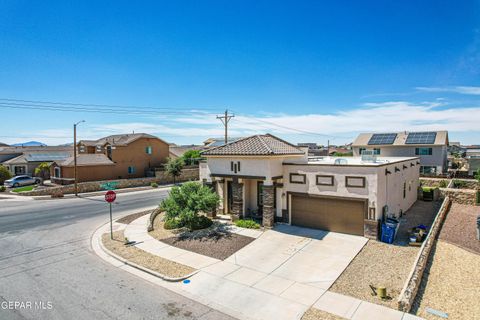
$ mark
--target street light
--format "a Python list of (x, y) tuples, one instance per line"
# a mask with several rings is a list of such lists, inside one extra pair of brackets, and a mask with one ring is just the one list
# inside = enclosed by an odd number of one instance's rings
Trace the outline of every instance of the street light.
[(78, 124), (85, 122), (85, 120), (81, 120), (73, 125), (74, 133), (74, 190), (75, 196), (78, 196), (77, 185), (77, 152), (76, 133), (76, 128)]

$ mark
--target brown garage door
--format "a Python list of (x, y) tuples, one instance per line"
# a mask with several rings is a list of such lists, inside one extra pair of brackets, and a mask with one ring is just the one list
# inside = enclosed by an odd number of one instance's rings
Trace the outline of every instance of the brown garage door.
[(323, 198), (305, 195), (292, 195), (291, 214), (292, 224), (300, 226), (350, 234), (361, 235), (365, 234), (363, 225), (364, 221), (365, 204), (365, 200), (352, 200), (341, 198)]

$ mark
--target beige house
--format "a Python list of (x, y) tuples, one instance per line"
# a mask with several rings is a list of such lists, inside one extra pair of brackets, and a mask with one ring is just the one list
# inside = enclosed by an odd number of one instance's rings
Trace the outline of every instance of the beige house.
[(447, 162), (449, 140), (448, 140), (448, 131), (415, 132), (409, 132), (405, 131), (396, 133), (361, 133), (352, 144), (353, 156), (361, 156), (362, 152), (366, 150), (370, 150), (378, 156), (385, 157), (420, 157), (420, 173), (426, 175), (434, 175), (446, 173), (448, 169), (448, 160)]
[(418, 157), (352, 157), (338, 158), (332, 157), (308, 158), (308, 150), (297, 147), (270, 134), (244, 138), (202, 153), (207, 160), (200, 164), (200, 178), (206, 183), (212, 185), (221, 198), (220, 212), (244, 217), (249, 216), (261, 218), (264, 226), (271, 227), (277, 221), (305, 227), (315, 228), (376, 238), (378, 234), (378, 224), (384, 213), (397, 216), (409, 209), (416, 200), (419, 183), (419, 169), (420, 163)]

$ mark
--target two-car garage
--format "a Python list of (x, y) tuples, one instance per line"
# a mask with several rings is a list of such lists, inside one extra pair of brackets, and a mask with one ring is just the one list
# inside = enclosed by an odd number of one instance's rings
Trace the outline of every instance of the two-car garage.
[(358, 235), (364, 235), (364, 220), (367, 203), (367, 199), (357, 199), (338, 197), (315, 196), (304, 194), (292, 193), (290, 197), (291, 205), (291, 224), (309, 228), (321, 229), (336, 232)]

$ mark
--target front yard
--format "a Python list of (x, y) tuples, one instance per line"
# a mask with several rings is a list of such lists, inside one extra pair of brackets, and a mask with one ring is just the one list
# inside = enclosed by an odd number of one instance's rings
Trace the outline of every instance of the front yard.
[[(431, 202), (417, 201), (411, 209), (402, 217), (396, 241), (393, 245), (371, 240), (367, 243), (342, 274), (335, 282), (330, 289), (331, 291), (350, 296), (363, 300), (397, 309), (397, 300), (412, 268), (420, 248), (408, 246), (408, 230), (413, 227), (419, 224), (423, 224), (430, 227), (435, 216), (441, 204), (440, 202)], [(388, 299), (383, 300), (372, 294), (374, 290), (369, 286), (377, 287), (381, 286), (386, 287)]]
[(16, 193), (20, 192), (31, 191), (37, 186), (33, 185), (29, 185), (31, 186), (26, 186), (15, 188), (11, 191)]
[(168, 230), (164, 228), (163, 214), (158, 214), (154, 221), (154, 230), (148, 234), (160, 241), (176, 247), (218, 259), (223, 260), (227, 258), (254, 240), (254, 238), (241, 235), (227, 231), (229, 227), (219, 222), (214, 222), (213, 225), (205, 229), (190, 231), (184, 229)]
[(155, 271), (163, 275), (170, 277), (182, 277), (192, 273), (195, 269), (181, 264), (149, 253), (134, 246), (126, 246), (125, 243), (124, 231), (117, 231), (113, 233), (113, 241), (110, 237), (110, 233), (106, 233), (102, 235), (102, 242), (106, 248), (115, 254), (129, 261), (151, 270)]

